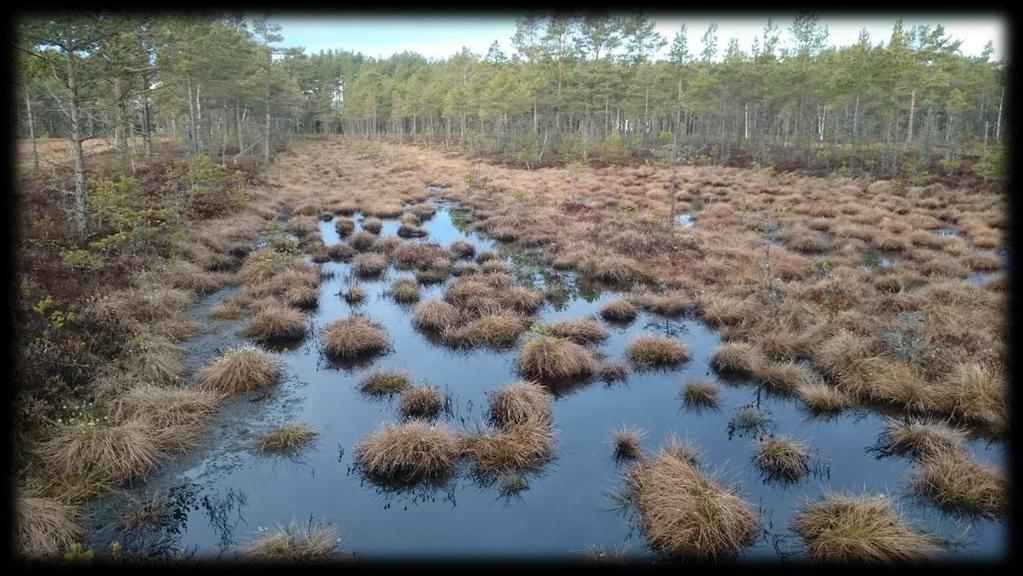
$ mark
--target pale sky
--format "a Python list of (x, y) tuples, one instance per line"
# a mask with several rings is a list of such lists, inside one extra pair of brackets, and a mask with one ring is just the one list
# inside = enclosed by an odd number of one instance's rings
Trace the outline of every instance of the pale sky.
[[(408, 50), (429, 58), (443, 58), (455, 54), (464, 46), (483, 56), (495, 39), (509, 57), (513, 51), (510, 40), (515, 30), (515, 14), (467, 16), (416, 15), (410, 16), (334, 16), (323, 14), (306, 16), (287, 15), (274, 18), (282, 25), (283, 46), (304, 46), (308, 54), (332, 48), (351, 50), (375, 57), (385, 57)], [(787, 29), (796, 13), (783, 12), (751, 16), (729, 16), (715, 17), (707, 14), (651, 13), (657, 30), (670, 43), (683, 21), (687, 26), (689, 51), (698, 55), (702, 48), (701, 39), (711, 21), (718, 23), (718, 54), (722, 54), (730, 38), (736, 38), (744, 51), (749, 52), (753, 38), (760, 38), (769, 14), (780, 28), (781, 46), (788, 45), (790, 38)], [(995, 60), (1008, 54), (1007, 22), (1000, 15), (910, 14), (903, 17), (903, 24), (906, 29), (919, 25), (943, 25), (948, 36), (962, 41), (961, 50), (965, 55), (979, 55), (988, 39), (993, 42)], [(862, 28), (867, 28), (873, 44), (888, 40), (898, 13), (891, 16), (822, 15), (818, 21), (829, 29), (828, 44), (842, 46), (855, 43)]]

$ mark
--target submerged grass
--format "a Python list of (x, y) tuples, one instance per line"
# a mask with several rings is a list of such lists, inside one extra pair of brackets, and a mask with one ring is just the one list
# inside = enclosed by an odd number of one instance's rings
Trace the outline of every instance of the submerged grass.
[(262, 436), (257, 443), (261, 452), (265, 454), (288, 453), (294, 453), (304, 447), (315, 438), (317, 432), (308, 425), (300, 424), (293, 424), (280, 427)]

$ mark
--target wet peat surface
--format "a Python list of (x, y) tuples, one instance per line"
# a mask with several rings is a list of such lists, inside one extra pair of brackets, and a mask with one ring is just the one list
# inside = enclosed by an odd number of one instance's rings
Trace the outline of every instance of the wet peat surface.
[[(699, 447), (699, 469), (734, 487), (752, 505), (760, 520), (760, 534), (738, 559), (756, 562), (806, 558), (802, 544), (788, 526), (800, 504), (830, 491), (893, 495), (900, 511), (915, 526), (937, 533), (952, 542), (944, 557), (999, 560), (1007, 555), (1007, 520), (952, 516), (910, 494), (907, 483), (916, 465), (910, 458), (883, 456), (873, 449), (887, 421), (879, 413), (858, 407), (830, 417), (811, 416), (797, 399), (770, 395), (752, 382), (718, 378), (708, 363), (721, 338), (698, 320), (687, 317), (669, 318), (644, 312), (624, 327), (599, 320), (611, 336), (595, 349), (604, 359), (629, 366), (627, 379), (610, 384), (594, 379), (553, 387), (554, 457), (539, 470), (522, 475), (529, 486), (513, 494), (503, 494), (499, 482), (487, 483), (473, 476), (466, 461), (447, 483), (399, 489), (377, 484), (364, 477), (353, 464), (356, 443), (386, 422), (401, 422), (397, 396), (380, 398), (363, 395), (355, 385), (370, 369), (389, 368), (410, 371), (417, 383), (436, 384), (449, 402), (439, 420), (466, 431), (485, 420), (488, 394), (519, 378), (514, 360), (517, 348), (456, 350), (429, 341), (410, 324), (415, 304), (399, 305), (387, 294), (391, 281), (413, 274), (391, 268), (377, 281), (358, 280), (368, 294), (364, 302), (352, 307), (340, 296), (353, 282), (349, 264), (330, 262), (320, 265), (325, 276), (308, 337), (290, 349), (271, 351), (283, 363), (285, 376), (276, 390), (232, 399), (207, 428), (200, 445), (188, 453), (172, 457), (148, 480), (96, 501), (89, 509), (91, 547), (102, 555), (116, 539), (128, 551), (144, 555), (172, 551), (199, 558), (231, 558), (263, 529), (312, 519), (330, 521), (337, 527), (343, 552), (360, 559), (467, 558), (582, 559), (593, 546), (635, 557), (657, 559), (644, 540), (635, 514), (612, 498), (626, 468), (614, 459), (611, 438), (615, 430), (627, 425), (645, 429), (644, 451), (656, 451), (671, 433)], [(536, 318), (543, 321), (596, 315), (603, 303), (619, 294), (537, 262), (526, 253), (509, 251), (472, 230), (459, 210), (440, 202), (436, 215), (422, 225), (429, 235), (419, 241), (448, 245), (455, 240), (469, 241), (478, 250), (498, 250), (516, 279), (541, 289), (554, 278), (567, 288), (563, 301), (545, 303)], [(358, 312), (385, 326), (391, 343), (389, 352), (356, 366), (332, 366), (318, 350), (318, 331), (329, 322)], [(784, 434), (811, 446), (811, 472), (794, 484), (765, 478), (752, 461), (757, 434)], [(685, 342), (692, 358), (678, 369), (641, 371), (628, 364), (624, 346), (633, 335), (659, 333)], [(246, 319), (219, 322), (208, 317), (210, 308), (230, 293), (225, 289), (201, 301), (193, 312), (212, 329), (187, 345), (191, 368), (246, 340), (239, 335)], [(306, 423), (319, 433), (311, 446), (294, 457), (266, 457), (254, 448), (258, 435), (287, 423)], [(698, 410), (687, 407), (680, 396), (684, 382), (699, 376), (719, 381), (718, 407)], [(968, 445), (975, 459), (1006, 470), (1005, 444), (974, 439)], [(134, 506), (157, 497), (161, 511), (141, 528), (129, 530), (121, 519)], [(736, 412), (749, 404), (759, 408), (767, 423), (761, 430), (745, 430), (735, 425)], [(331, 221), (318, 222), (326, 245), (340, 241)], [(422, 288), (422, 299), (441, 296), (449, 281)], [(381, 235), (394, 235), (399, 223), (386, 219)]]

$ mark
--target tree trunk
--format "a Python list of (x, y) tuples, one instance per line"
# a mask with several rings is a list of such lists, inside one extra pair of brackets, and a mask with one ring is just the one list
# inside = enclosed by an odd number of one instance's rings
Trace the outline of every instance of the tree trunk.
[(88, 233), (86, 206), (85, 162), (82, 142), (80, 108), (75, 63), (75, 56), (72, 50), (68, 50), (67, 55), (68, 86), (70, 94), (71, 141), (74, 164), (75, 189), (73, 200), (73, 220), (79, 240), (84, 242)]
[(39, 169), (39, 159), (34, 128), (34, 121), (30, 95), (27, 86), (24, 94), (26, 107), (30, 141), (31, 141), (33, 160), (33, 169), (38, 172)]
[(141, 119), (143, 135), (144, 153), (147, 159), (151, 156), (151, 124), (149, 102), (149, 82), (148, 75), (143, 74), (141, 79), (142, 87), (142, 110)]
[(1000, 130), (1002, 115), (1004, 94), (1005, 88), (1003, 86), (999, 100), (998, 113), (996, 123), (995, 138), (996, 142), (1000, 142)]
[(271, 156), (271, 85), (268, 71), (268, 78), (265, 90), (265, 101), (266, 109), (264, 135), (264, 161), (269, 163)]
[(914, 131), (915, 103), (915, 94), (916, 90), (914, 89), (911, 93), (911, 99), (908, 126), (906, 145), (908, 146), (911, 143)]

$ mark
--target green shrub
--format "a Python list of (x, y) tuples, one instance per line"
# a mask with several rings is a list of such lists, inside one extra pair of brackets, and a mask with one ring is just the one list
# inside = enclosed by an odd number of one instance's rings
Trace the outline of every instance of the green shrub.
[(247, 200), (247, 195), (244, 188), (244, 174), (240, 171), (232, 171), (215, 163), (205, 154), (194, 159), (176, 162), (167, 173), (171, 189), (171, 193), (183, 203), (186, 214), (190, 217), (198, 219), (210, 219), (233, 211), (244, 205)]
[(996, 181), (1004, 179), (1007, 173), (1007, 161), (1004, 148), (999, 146), (998, 148), (993, 148), (986, 152), (982, 159), (973, 166), (973, 172), (989, 181)]

